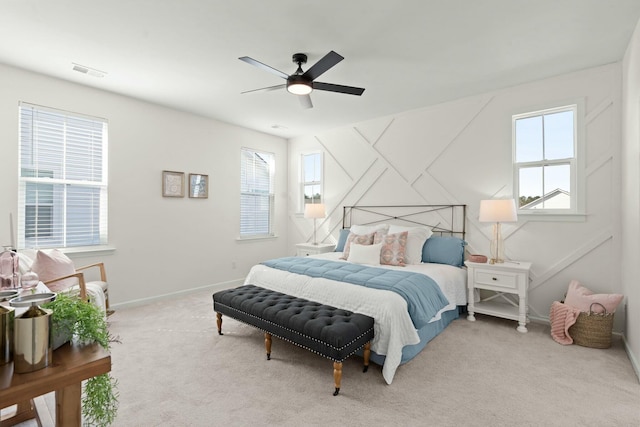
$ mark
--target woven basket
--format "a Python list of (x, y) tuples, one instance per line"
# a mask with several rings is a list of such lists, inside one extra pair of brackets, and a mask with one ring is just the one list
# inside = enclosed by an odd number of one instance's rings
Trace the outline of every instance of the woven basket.
[[(614, 313), (608, 313), (602, 304), (596, 303), (592, 303), (588, 312), (581, 312), (578, 317), (574, 325), (569, 328), (568, 332), (575, 344), (587, 347), (604, 349), (611, 347), (611, 342)], [(594, 304), (600, 305), (604, 311), (603, 313), (595, 313), (591, 310)]]

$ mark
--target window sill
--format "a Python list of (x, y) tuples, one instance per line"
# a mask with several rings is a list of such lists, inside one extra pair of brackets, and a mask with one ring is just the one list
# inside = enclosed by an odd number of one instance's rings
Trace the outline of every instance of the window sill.
[(105, 246), (90, 246), (78, 247), (60, 248), (59, 250), (65, 254), (69, 255), (82, 256), (110, 255), (114, 253), (117, 248), (110, 246), (103, 245)]
[(279, 235), (273, 234), (275, 235), (263, 236), (258, 236), (238, 237), (237, 236), (236, 241), (241, 242), (255, 241), (264, 240), (268, 240), (277, 239)]
[(528, 221), (553, 222), (585, 222), (586, 220), (587, 214), (583, 213), (558, 213), (536, 212), (532, 211), (526, 212), (518, 211), (518, 217), (522, 219), (526, 219)]

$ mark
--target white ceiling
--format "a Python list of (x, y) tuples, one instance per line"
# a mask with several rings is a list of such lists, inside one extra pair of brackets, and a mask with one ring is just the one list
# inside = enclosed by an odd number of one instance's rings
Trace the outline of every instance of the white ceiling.
[[(640, 0), (415, 0), (411, 1), (329, 0), (310, 2), (298, 0), (174, 0), (0, 0), (0, 62), (68, 80), (210, 117), (279, 136), (291, 137), (375, 118), (556, 75), (621, 60), (640, 14)], [(245, 94), (240, 92), (285, 83), (281, 78), (238, 60), (239, 56), (249, 56), (291, 75), (297, 69), (290, 56), (298, 51), (310, 56), (305, 70), (332, 49), (346, 58), (320, 77), (319, 81), (367, 88), (361, 97), (320, 91), (311, 93), (314, 109), (302, 109), (296, 97), (283, 90)], [(73, 71), (73, 62), (107, 72), (101, 79)]]

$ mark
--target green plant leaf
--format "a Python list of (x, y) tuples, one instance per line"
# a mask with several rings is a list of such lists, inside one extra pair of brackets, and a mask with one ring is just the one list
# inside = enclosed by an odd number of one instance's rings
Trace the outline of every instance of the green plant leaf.
[(101, 426), (107, 426), (113, 423), (117, 412), (118, 404), (117, 381), (109, 374), (104, 374), (91, 378), (86, 381), (83, 392), (82, 407), (85, 420), (90, 425)]
[[(68, 340), (72, 339), (81, 344), (97, 343), (106, 350), (110, 350), (110, 343), (116, 341), (110, 334), (104, 313), (96, 306), (79, 298), (78, 296), (59, 293), (54, 301), (43, 304), (43, 308), (52, 309), (52, 335), (63, 334)], [(93, 426), (108, 426), (114, 422), (117, 412), (118, 404), (117, 381), (109, 374), (104, 374), (88, 379), (85, 383), (83, 390), (82, 405), (82, 413), (86, 422)]]

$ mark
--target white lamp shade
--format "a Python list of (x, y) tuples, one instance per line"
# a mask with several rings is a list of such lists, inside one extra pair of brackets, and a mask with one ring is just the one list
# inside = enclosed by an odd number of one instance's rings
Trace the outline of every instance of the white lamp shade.
[(491, 200), (481, 200), (480, 204), (479, 217), (479, 222), (513, 222), (517, 221), (517, 211), (514, 199), (493, 199)]
[(325, 205), (323, 204), (306, 204), (305, 206), (304, 217), (307, 218), (324, 218), (326, 215), (325, 209)]

